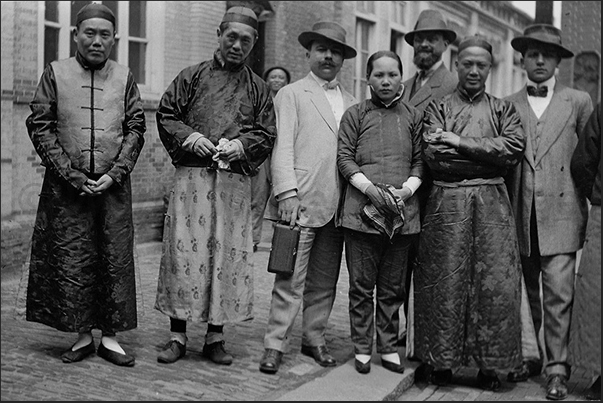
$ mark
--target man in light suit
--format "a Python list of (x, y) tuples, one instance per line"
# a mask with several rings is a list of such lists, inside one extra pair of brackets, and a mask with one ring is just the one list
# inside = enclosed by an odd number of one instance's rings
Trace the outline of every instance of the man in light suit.
[(340, 197), (340, 179), (336, 163), (339, 121), (345, 110), (357, 102), (352, 95), (345, 91), (335, 80), (345, 60), (356, 57), (356, 51), (346, 43), (346, 31), (335, 22), (317, 22), (310, 31), (302, 32), (297, 39), (306, 50), (306, 56), (311, 72), (304, 78), (281, 89), (275, 97), (275, 109), (277, 116), (277, 139), (272, 154), (271, 171), (273, 179), (273, 193), (265, 216), (270, 219), (288, 222), (292, 228), (298, 224), (301, 228), (295, 268), (292, 277), (276, 273), (266, 333), (264, 339), (265, 352), (260, 362), (260, 371), (275, 374), (279, 368), (283, 353), (288, 351), (294, 322), (303, 300), (303, 332), (301, 353), (313, 357), (321, 366), (335, 366), (336, 362), (327, 349), (325, 335), (328, 319), (335, 299), (343, 248), (343, 234), (334, 221)]
[[(403, 83), (404, 89), (402, 100), (423, 112), (429, 103), (433, 100), (438, 100), (451, 93), (456, 89), (458, 82), (458, 75), (449, 70), (443, 63), (442, 56), (450, 44), (456, 40), (457, 34), (452, 30), (448, 29), (446, 22), (440, 11), (434, 10), (423, 10), (419, 16), (413, 31), (407, 33), (404, 37), (405, 41), (414, 48), (414, 57), (413, 61), (418, 70), (413, 76)], [(400, 317), (403, 312), (407, 322), (412, 322), (412, 313), (408, 309), (410, 300), (412, 294), (411, 289), (412, 272), (418, 248), (419, 233), (413, 241), (409, 251), (406, 284), (406, 299), (400, 311)], [(431, 180), (428, 175), (416, 192), (419, 201), (421, 222), (429, 193)], [(407, 345), (407, 356), (412, 357), (412, 337), (407, 341), (406, 329), (408, 323), (401, 322), (398, 345)]]
[[(547, 361), (545, 370), (547, 377), (547, 399), (560, 400), (567, 398), (567, 383), (570, 373), (568, 361), (568, 343), (576, 264), (576, 252), (583, 246), (588, 209), (585, 198), (578, 193), (570, 171), (570, 161), (578, 140), (578, 134), (583, 130), (593, 109), (592, 101), (588, 93), (568, 88), (556, 82), (555, 71), (562, 58), (572, 58), (573, 53), (561, 45), (561, 30), (547, 24), (536, 24), (526, 28), (522, 35), (511, 40), (512, 47), (522, 54), (521, 64), (528, 76), (528, 85), (506, 99), (514, 103), (520, 115), (527, 138), (527, 145), (524, 157), (508, 180), (508, 185), (516, 222), (523, 271), (536, 335), (544, 322), (544, 342)], [(539, 375), (542, 362), (525, 361), (522, 366), (509, 374), (509, 380), (523, 380), (518, 374)], [(540, 278), (542, 283), (543, 302), (540, 298)]]

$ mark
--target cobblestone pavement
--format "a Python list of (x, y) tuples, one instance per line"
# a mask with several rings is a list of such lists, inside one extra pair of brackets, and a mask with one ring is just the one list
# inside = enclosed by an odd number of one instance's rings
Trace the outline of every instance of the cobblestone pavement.
[[(235, 357), (231, 366), (218, 366), (201, 355), (207, 325), (188, 323), (187, 355), (174, 364), (158, 364), (155, 358), (169, 337), (169, 319), (153, 308), (161, 249), (161, 242), (138, 245), (136, 259), (140, 277), (139, 320), (137, 329), (117, 334), (118, 339), (125, 350), (136, 357), (136, 365), (131, 368), (118, 367), (95, 355), (77, 363), (63, 364), (59, 355), (74, 343), (76, 335), (62, 332), (40, 324), (28, 322), (16, 314), (15, 306), (24, 307), (20, 273), (10, 276), (3, 276), (2, 286), (1, 335), (1, 400), (200, 400), (204, 401), (229, 400), (273, 400), (300, 385), (324, 374), (332, 369), (319, 366), (311, 358), (301, 354), (301, 311), (295, 324), (290, 353), (284, 355), (281, 368), (276, 375), (263, 374), (258, 369), (263, 350), (263, 339), (274, 275), (266, 271), (271, 230), (267, 230), (259, 251), (254, 254), (255, 274), (255, 319), (241, 324), (225, 326), (226, 349)], [(341, 366), (352, 356), (347, 305), (347, 271), (343, 264), (336, 299), (327, 334), (327, 344)], [(100, 340), (100, 333), (93, 331), (97, 347)]]
[[(476, 369), (465, 368), (454, 372), (452, 383), (448, 386), (442, 387), (425, 383), (416, 382), (395, 400), (400, 401), (548, 401), (545, 396), (546, 392), (546, 380), (544, 375), (533, 378), (525, 382), (511, 383), (504, 381), (505, 374), (499, 374), (499, 378), (503, 381), (501, 389), (497, 392), (485, 391), (475, 385)], [(565, 401), (585, 401), (585, 392), (590, 386), (592, 382), (591, 377), (582, 370), (573, 370), (573, 372), (568, 383), (569, 395)]]
[[(310, 358), (301, 354), (301, 313), (297, 318), (293, 331), (292, 351), (284, 356), (280, 371), (274, 375), (263, 374), (257, 369), (263, 350), (263, 336), (268, 313), (273, 276), (266, 271), (271, 228), (267, 222), (259, 251), (254, 254), (255, 274), (255, 319), (241, 324), (225, 326), (226, 349), (234, 355), (234, 363), (226, 367), (217, 365), (202, 357), (201, 352), (206, 326), (202, 324), (188, 324), (187, 356), (173, 364), (158, 364), (155, 358), (169, 336), (169, 319), (153, 308), (162, 243), (156, 242), (138, 245), (136, 258), (139, 272), (139, 324), (137, 329), (117, 335), (124, 349), (136, 357), (136, 365), (131, 368), (116, 367), (97, 356), (92, 356), (78, 363), (63, 364), (58, 356), (73, 344), (76, 335), (60, 332), (40, 324), (27, 322), (17, 314), (24, 306), (21, 273), (6, 276), (2, 273), (1, 302), (1, 400), (61, 400), (65, 401), (98, 400), (122, 401), (131, 400), (269, 401), (277, 399), (304, 384), (320, 377), (326, 377), (333, 368), (322, 368)], [(475, 374), (468, 370), (456, 372), (453, 385), (443, 388), (420, 383), (413, 385), (397, 397), (397, 401), (467, 400), (472, 401), (503, 400), (544, 400), (544, 378), (518, 384), (503, 383), (502, 391), (497, 393), (483, 392), (472, 384)], [(339, 366), (354, 358), (349, 333), (347, 271), (343, 261), (336, 299), (327, 334), (327, 343)], [(591, 378), (578, 370), (571, 375), (569, 400), (582, 400), (583, 392), (590, 384)], [(96, 346), (100, 339), (100, 334), (94, 331)], [(411, 374), (415, 367), (407, 367), (407, 372)], [(308, 396), (307, 400), (318, 400), (313, 396)]]

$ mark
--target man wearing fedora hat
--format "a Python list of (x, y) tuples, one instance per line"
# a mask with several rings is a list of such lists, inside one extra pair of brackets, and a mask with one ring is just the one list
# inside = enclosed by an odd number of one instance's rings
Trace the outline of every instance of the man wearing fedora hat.
[[(457, 35), (453, 30), (448, 29), (446, 22), (441, 12), (436, 10), (424, 10), (419, 15), (413, 31), (407, 33), (404, 37), (405, 41), (414, 48), (414, 57), (413, 61), (418, 70), (414, 75), (403, 83), (404, 89), (402, 100), (418, 109), (422, 112), (433, 99), (438, 100), (454, 91), (458, 83), (458, 76), (445, 66), (442, 59), (443, 54), (451, 43), (455, 42)], [(412, 358), (412, 337), (407, 338), (406, 331), (407, 325), (412, 326), (412, 311), (409, 313), (409, 303), (412, 298), (411, 288), (412, 272), (418, 246), (419, 233), (415, 238), (409, 251), (406, 285), (406, 300), (402, 308), (408, 323), (402, 325), (399, 334), (399, 345), (407, 345), (407, 355)], [(430, 180), (427, 176), (416, 192), (420, 207), (420, 216), (422, 217), (430, 186)]]
[(272, 155), (271, 170), (273, 181), (273, 191), (266, 214), (266, 218), (288, 222), (291, 227), (299, 225), (301, 232), (293, 276), (276, 274), (264, 343), (265, 351), (260, 362), (260, 371), (273, 374), (278, 371), (283, 353), (288, 351), (294, 321), (303, 302), (303, 331), (301, 352), (312, 357), (322, 366), (335, 366), (336, 362), (327, 349), (325, 335), (327, 324), (335, 297), (343, 250), (343, 232), (334, 225), (339, 200), (341, 183), (336, 162), (339, 122), (345, 110), (357, 102), (335, 79), (345, 60), (356, 57), (356, 50), (346, 43), (346, 32), (339, 24), (332, 22), (317, 22), (311, 30), (300, 33), (298, 40), (306, 50), (306, 58), (311, 71), (306, 77), (281, 89), (275, 97), (278, 135)]
[[(522, 267), (536, 335), (544, 324), (544, 343), (547, 361), (545, 371), (547, 375), (547, 399), (562, 400), (567, 397), (567, 380), (570, 374), (570, 367), (567, 360), (569, 331), (574, 288), (576, 253), (583, 246), (588, 209), (585, 198), (579, 195), (569, 169), (571, 157), (578, 140), (578, 135), (585, 126), (593, 107), (588, 93), (566, 87), (556, 81), (555, 71), (562, 58), (572, 58), (573, 53), (562, 45), (561, 30), (549, 24), (536, 24), (526, 28), (522, 34), (511, 41), (512, 47), (522, 55), (521, 64), (527, 74), (528, 82), (521, 90), (506, 98), (515, 104), (527, 136), (527, 145), (525, 155), (507, 180), (517, 226)], [(526, 360), (507, 376), (510, 381), (520, 381), (541, 373), (542, 361)], [(542, 285), (543, 302), (540, 298), (540, 281)]]

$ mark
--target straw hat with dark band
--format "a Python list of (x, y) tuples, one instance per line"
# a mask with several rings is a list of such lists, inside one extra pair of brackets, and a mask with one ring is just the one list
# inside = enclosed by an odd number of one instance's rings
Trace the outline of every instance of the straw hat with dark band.
[(348, 59), (356, 57), (357, 53), (354, 48), (346, 44), (346, 33), (345, 29), (335, 22), (316, 22), (312, 28), (312, 31), (303, 32), (299, 35), (298, 40), (303, 47), (310, 50), (311, 43), (316, 40), (329, 40), (343, 46), (344, 50), (344, 59)]

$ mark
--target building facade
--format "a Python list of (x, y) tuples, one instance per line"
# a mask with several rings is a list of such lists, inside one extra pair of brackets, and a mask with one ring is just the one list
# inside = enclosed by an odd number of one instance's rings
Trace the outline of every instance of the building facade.
[[(217, 47), (217, 24), (228, 7), (245, 4), (253, 8), (260, 20), (260, 40), (247, 63), (259, 74), (272, 65), (282, 65), (291, 71), (293, 81), (302, 78), (308, 71), (304, 52), (297, 40), (298, 35), (320, 20), (332, 20), (341, 24), (348, 32), (347, 41), (357, 49), (358, 57), (345, 62), (339, 80), (360, 99), (366, 96), (366, 61), (373, 52), (384, 49), (395, 50), (402, 57), (405, 79), (415, 72), (412, 47), (403, 40), (405, 34), (413, 29), (417, 17), (423, 9), (440, 9), (459, 37), (444, 56), (446, 66), (453, 69), (458, 41), (466, 35), (478, 33), (488, 38), (494, 47), (495, 61), (487, 86), (489, 92), (501, 98), (522, 87), (525, 77), (519, 66), (519, 59), (510, 46), (510, 40), (533, 21), (529, 16), (513, 7), (510, 2), (468, 1), (101, 1), (113, 10), (117, 18), (117, 42), (111, 57), (132, 70), (141, 91), (147, 118), (146, 142), (132, 175), (134, 211), (137, 241), (160, 240), (166, 196), (170, 190), (173, 168), (157, 133), (155, 114), (160, 97), (171, 81), (183, 68), (210, 58)], [(25, 121), (30, 112), (28, 104), (32, 98), (44, 66), (52, 60), (71, 56), (75, 50), (72, 33), (77, 12), (87, 1), (2, 1), (1, 5), (2, 21), (2, 72), (1, 163), (2, 270), (20, 267), (26, 259), (44, 170), (27, 134)], [(600, 52), (600, 23), (599, 19), (599, 48)]]

